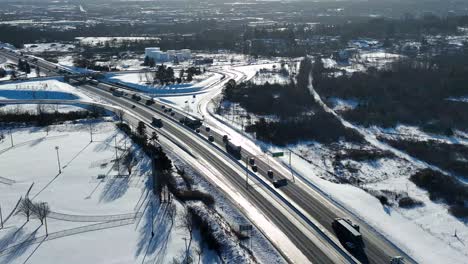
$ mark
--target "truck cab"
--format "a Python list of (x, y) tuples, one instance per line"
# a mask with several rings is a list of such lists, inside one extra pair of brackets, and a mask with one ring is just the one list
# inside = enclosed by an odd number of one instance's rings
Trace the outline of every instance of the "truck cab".
[(394, 257), (390, 260), (390, 264), (404, 264), (404, 258), (400, 256), (396, 256)]
[(351, 222), (351, 220), (342, 218), (337, 218), (333, 220), (332, 226), (336, 234), (339, 239), (344, 245), (348, 250), (355, 250), (363, 247), (363, 243), (362, 236), (359, 229), (359, 226)]
[(155, 117), (153, 117), (152, 122), (152, 123), (155, 127), (162, 128), (163, 126), (163, 124), (162, 119)]

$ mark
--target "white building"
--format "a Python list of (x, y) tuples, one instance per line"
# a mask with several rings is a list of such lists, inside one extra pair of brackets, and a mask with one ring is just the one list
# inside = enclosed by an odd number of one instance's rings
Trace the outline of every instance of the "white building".
[(162, 50), (158, 47), (148, 47), (150, 48), (145, 48), (145, 56), (154, 59), (156, 63), (163, 62), (174, 61), (176, 60), (180, 62), (181, 61), (190, 60), (191, 58), (191, 53), (190, 49), (174, 50), (167, 50), (166, 52), (160, 51)]

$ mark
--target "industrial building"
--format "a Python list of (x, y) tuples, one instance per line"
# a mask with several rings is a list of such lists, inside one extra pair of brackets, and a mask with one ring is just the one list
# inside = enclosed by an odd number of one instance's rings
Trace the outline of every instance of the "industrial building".
[(149, 48), (145, 48), (145, 56), (154, 59), (156, 63), (173, 61), (177, 61), (179, 62), (189, 60), (191, 59), (191, 49), (174, 50), (160, 51), (162, 50), (158, 47), (147, 47)]

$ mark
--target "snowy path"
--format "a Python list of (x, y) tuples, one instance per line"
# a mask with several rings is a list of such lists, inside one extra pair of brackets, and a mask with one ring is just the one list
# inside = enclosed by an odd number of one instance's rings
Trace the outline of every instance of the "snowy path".
[(2, 183), (7, 185), (11, 185), (15, 183), (15, 181), (10, 179), (6, 178), (0, 176), (0, 183)]

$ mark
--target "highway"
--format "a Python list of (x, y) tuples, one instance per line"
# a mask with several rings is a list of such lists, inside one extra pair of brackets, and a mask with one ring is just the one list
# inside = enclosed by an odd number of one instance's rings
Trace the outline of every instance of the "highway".
[[(188, 129), (177, 121), (183, 114), (177, 111), (173, 118), (162, 111), (162, 105), (158, 103), (148, 106), (130, 99), (130, 94), (123, 97), (115, 97), (108, 91), (112, 85), (99, 84), (98, 87), (90, 85), (83, 85), (79, 87), (98, 95), (111, 103), (122, 107), (145, 119), (148, 123), (155, 114), (162, 117), (164, 124), (163, 130), (167, 136), (184, 143), (196, 156), (205, 160), (218, 171), (222, 173), (221, 177), (226, 180), (247, 198), (290, 239), (301, 252), (313, 263), (353, 263), (356, 259), (349, 256), (340, 244), (331, 227), (332, 220), (337, 217), (344, 217), (349, 218), (360, 225), (365, 245), (364, 251), (353, 255), (363, 263), (389, 263), (392, 256), (407, 255), (385, 239), (366, 224), (355, 218), (299, 178), (278, 190), (272, 187), (272, 180), (265, 176), (268, 170), (274, 170), (275, 180), (286, 178), (291, 179), (289, 170), (260, 159), (255, 159), (259, 170), (258, 174), (248, 171), (251, 183), (250, 187), (246, 187), (244, 162), (253, 154), (242, 148), (242, 161), (237, 161), (224, 151), (221, 132), (212, 131), (208, 133), (203, 126), (200, 135)], [(52, 74), (56, 68), (48, 63), (37, 61), (41, 68), (49, 69)], [(215, 136), (215, 143), (210, 143), (207, 139), (208, 134)], [(14, 58), (17, 54), (7, 53), (5, 57)], [(266, 192), (270, 197), (265, 196)]]
[[(303, 228), (305, 225), (301, 228), (291, 224), (291, 215), (286, 215), (274, 206), (267, 206), (272, 202), (259, 194), (256, 188), (246, 188), (245, 183), (243, 169), (238, 167), (238, 171), (227, 165), (239, 166), (219, 148), (215, 148), (206, 140), (185, 128), (181, 129), (181, 125), (175, 120), (166, 116), (155, 110), (157, 106), (149, 107), (143, 104), (139, 104), (123, 97), (116, 97), (107, 92), (90, 85), (79, 86), (104, 98), (110, 102), (133, 112), (137, 115), (145, 118), (147, 122), (151, 122), (152, 117), (159, 114), (163, 121), (163, 130), (167, 132), (167, 136), (185, 143), (196, 155), (201, 157), (207, 161), (215, 168), (222, 173), (224, 177), (228, 180), (230, 185), (236, 186), (236, 189), (243, 193), (265, 216), (275, 223), (313, 263), (348, 263), (348, 260), (342, 258), (340, 254), (328, 254), (314, 244), (313, 239), (305, 235)], [(131, 107), (135, 104), (135, 108)], [(299, 220), (301, 218), (296, 216)]]

